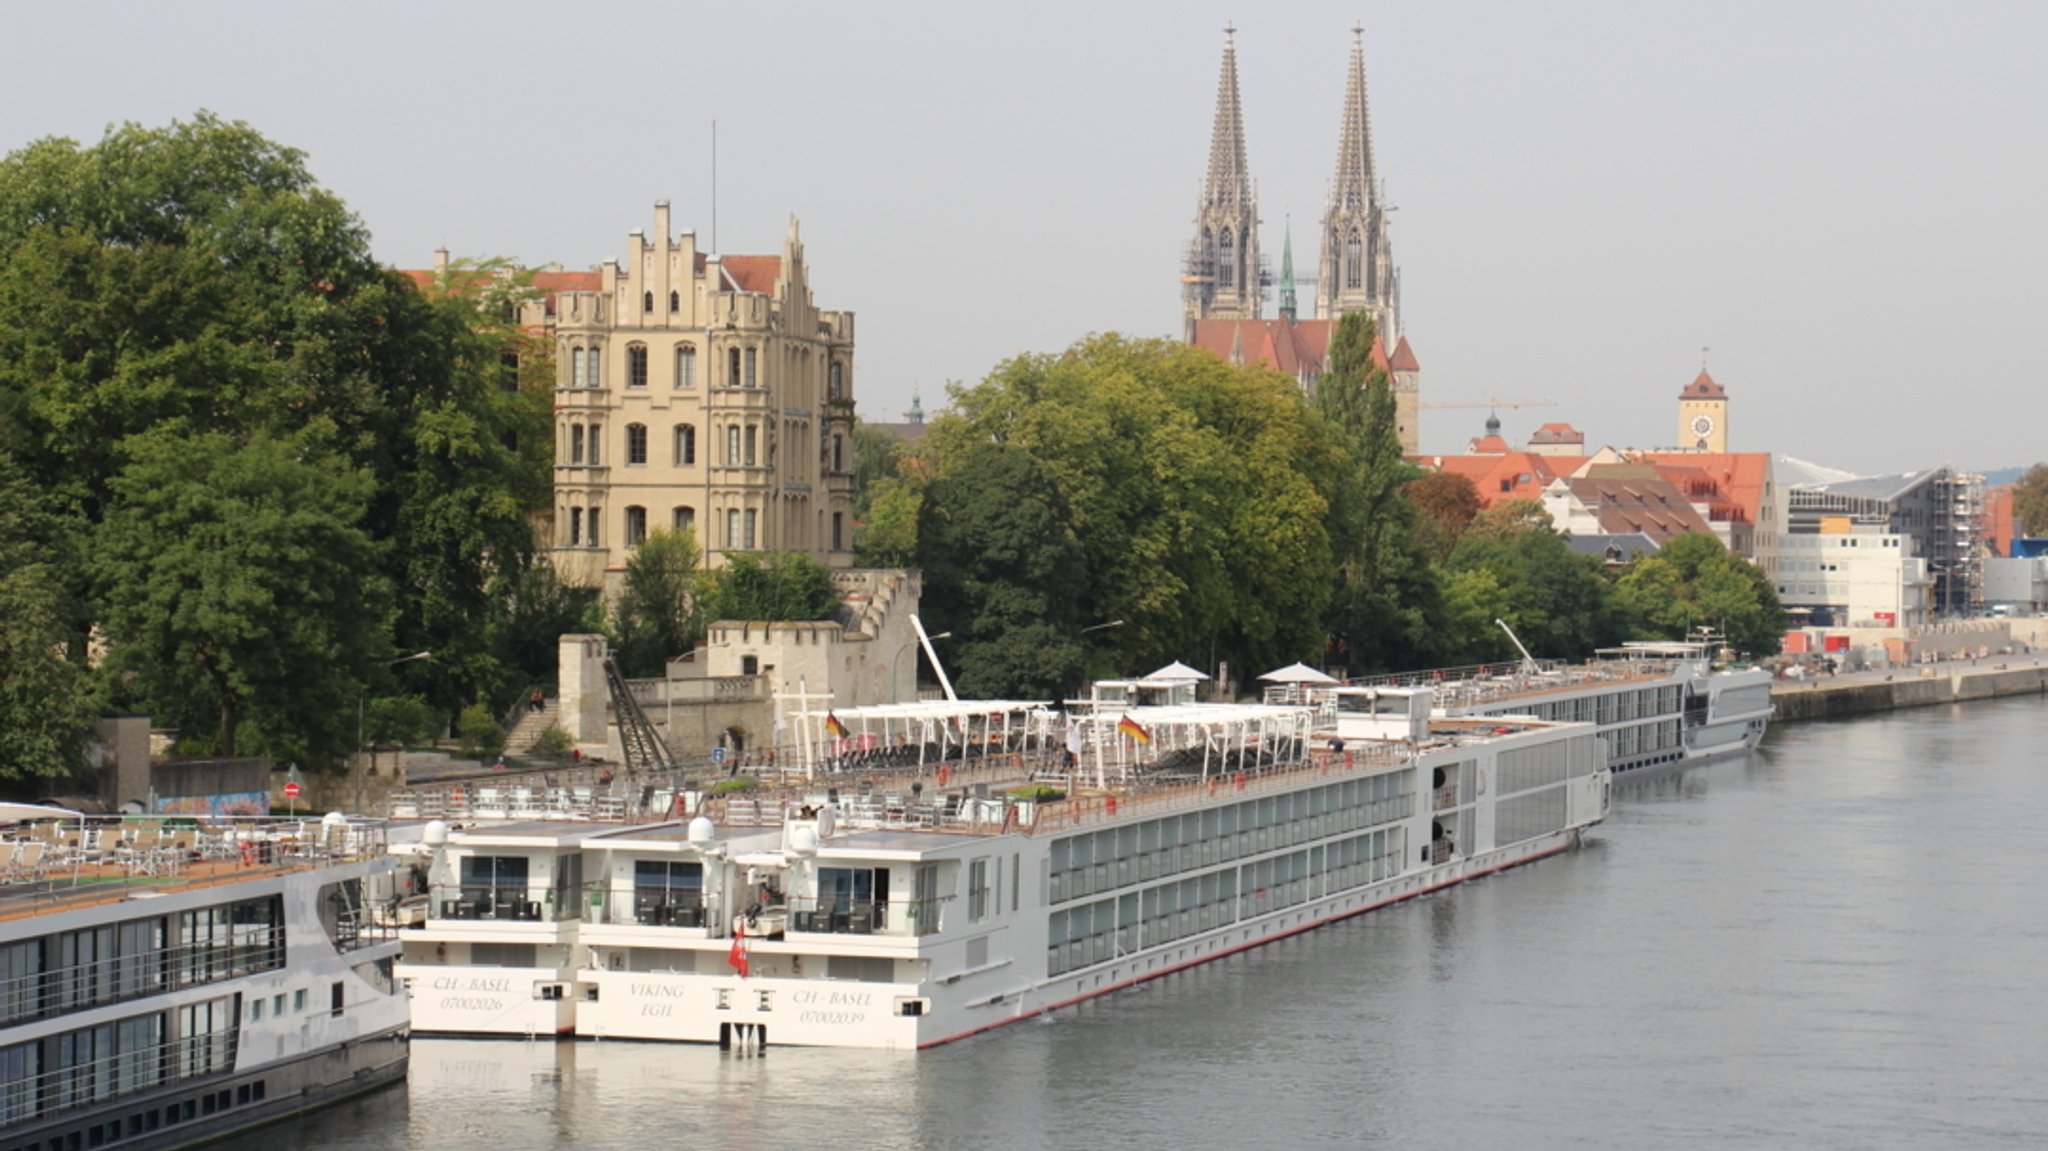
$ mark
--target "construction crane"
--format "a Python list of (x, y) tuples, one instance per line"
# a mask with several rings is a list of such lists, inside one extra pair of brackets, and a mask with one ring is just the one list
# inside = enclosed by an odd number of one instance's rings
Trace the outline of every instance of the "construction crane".
[(1528, 407), (1557, 406), (1555, 401), (1549, 398), (1514, 400), (1503, 400), (1495, 398), (1484, 400), (1420, 402), (1417, 407), (1424, 409), (1464, 409), (1485, 408), (1494, 409), (1505, 408), (1516, 409)]

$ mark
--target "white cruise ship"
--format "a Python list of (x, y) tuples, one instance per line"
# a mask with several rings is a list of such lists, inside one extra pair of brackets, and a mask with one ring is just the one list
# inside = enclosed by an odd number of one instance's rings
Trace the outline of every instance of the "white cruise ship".
[[(1636, 642), (1598, 652), (1594, 660), (1580, 664), (1540, 661), (1406, 673), (1355, 681), (1366, 686), (1426, 685), (1433, 689), (1443, 715), (1468, 717), (1523, 715), (1554, 721), (1593, 724), (1606, 748), (1609, 767), (1617, 773), (1661, 765), (1696, 765), (1755, 749), (1773, 713), (1770, 672), (1754, 667), (1716, 667), (1716, 642), (1710, 641)], [(1268, 698), (1285, 698), (1305, 690), (1312, 699), (1322, 689), (1285, 686), (1269, 689)]]
[(25, 805), (0, 806), (0, 1054), (0, 1147), (10, 1151), (183, 1148), (403, 1080), (409, 1050), (406, 1004), (392, 972), (399, 945), (368, 908), (390, 892), (394, 864), (381, 824), (345, 820), (90, 818)]
[(1428, 688), (1337, 690), (1319, 706), (1212, 705), (1108, 699), (1073, 721), (1013, 700), (916, 703), (797, 715), (809, 755), (778, 786), (704, 801), (695, 819), (630, 825), (534, 820), (431, 833), (426, 920), (401, 932), (417, 1032), (675, 1040), (740, 1046), (797, 1045), (919, 1049), (945, 1043), (1569, 848), (1608, 811), (1609, 775), (1592, 726), (1530, 720), (1433, 718)]

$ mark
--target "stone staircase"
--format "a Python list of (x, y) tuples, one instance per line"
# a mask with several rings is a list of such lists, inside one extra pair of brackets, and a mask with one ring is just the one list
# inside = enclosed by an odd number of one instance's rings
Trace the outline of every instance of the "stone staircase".
[(547, 696), (542, 709), (536, 712), (522, 706), (517, 720), (507, 736), (506, 749), (508, 753), (523, 753), (529, 751), (547, 729), (559, 723), (560, 711), (559, 699), (554, 696)]

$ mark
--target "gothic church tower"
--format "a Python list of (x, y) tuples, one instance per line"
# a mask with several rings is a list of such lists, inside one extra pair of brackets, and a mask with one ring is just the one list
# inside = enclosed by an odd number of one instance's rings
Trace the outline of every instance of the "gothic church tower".
[(1337, 163), (1324, 216), (1316, 304), (1317, 318), (1334, 320), (1351, 311), (1370, 311), (1380, 338), (1387, 347), (1395, 347), (1400, 338), (1398, 274), (1392, 262), (1385, 205), (1374, 167), (1362, 48), (1362, 26), (1354, 25), (1349, 75), (1344, 102)]
[(1206, 319), (1260, 319), (1263, 287), (1259, 252), (1256, 192), (1247, 164), (1234, 52), (1234, 28), (1227, 27), (1207, 175), (1198, 201), (1194, 237), (1189, 247), (1183, 274), (1184, 315), (1190, 341), (1196, 321)]

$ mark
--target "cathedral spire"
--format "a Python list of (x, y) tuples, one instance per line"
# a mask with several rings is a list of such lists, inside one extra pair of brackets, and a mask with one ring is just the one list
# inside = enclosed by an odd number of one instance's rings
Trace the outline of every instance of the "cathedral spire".
[(1202, 199), (1204, 207), (1233, 207), (1252, 203), (1252, 191), (1245, 149), (1234, 49), (1234, 26), (1227, 26), (1212, 134), (1211, 154)]
[(1188, 247), (1182, 278), (1187, 339), (1194, 340), (1198, 322), (1209, 319), (1255, 319), (1261, 316), (1263, 286), (1257, 234), (1256, 188), (1249, 174), (1239, 97), (1234, 42), (1234, 27), (1226, 26), (1208, 170), (1198, 202), (1194, 235)]
[(1392, 261), (1387, 218), (1372, 148), (1361, 25), (1354, 25), (1336, 166), (1324, 215), (1317, 284), (1317, 316), (1331, 320), (1353, 311), (1366, 311), (1374, 318), (1379, 335), (1390, 343), (1399, 338), (1398, 276)]
[(1297, 295), (1294, 274), (1291, 241), (1291, 215), (1285, 225), (1283, 245), (1282, 267), (1279, 294), (1279, 312), (1282, 319), (1292, 322), (1297, 318)]
[(1362, 212), (1376, 202), (1375, 177), (1362, 43), (1362, 25), (1355, 24), (1343, 110), (1337, 163), (1331, 191), (1331, 205)]

